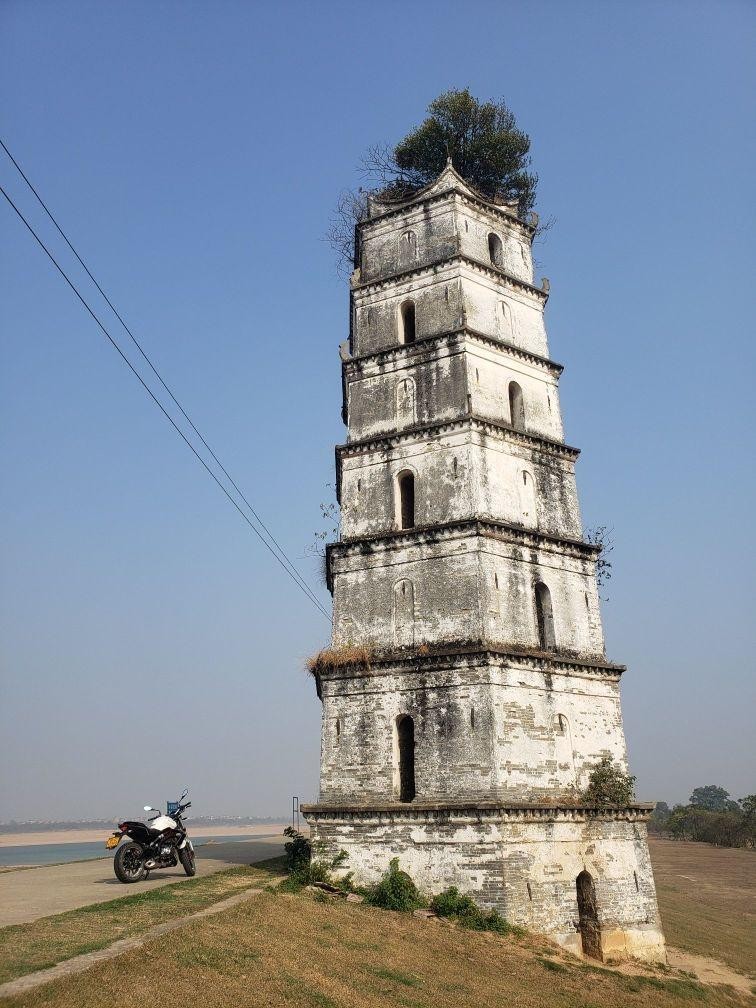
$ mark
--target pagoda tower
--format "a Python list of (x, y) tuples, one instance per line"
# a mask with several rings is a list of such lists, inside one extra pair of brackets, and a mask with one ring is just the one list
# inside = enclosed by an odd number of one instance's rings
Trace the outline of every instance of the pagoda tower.
[(647, 842), (647, 821), (653, 806), (585, 808), (579, 797), (596, 762), (608, 755), (627, 768), (619, 685), (623, 667), (606, 660), (596, 577), (597, 548), (583, 540), (574, 469), (578, 451), (564, 442), (558, 387), (562, 366), (550, 360), (544, 321), (549, 282), (533, 283), (531, 247), (536, 221), (518, 218), (515, 205), (485, 200), (448, 164), (436, 181), (401, 203), (370, 197), (367, 217), (357, 226), (348, 344), (342, 345), (343, 409), (348, 441), (336, 448), (337, 494), (341, 507), (340, 539), (327, 548), (328, 579), (334, 606), (332, 644), (313, 668), (322, 705), (320, 801), (302, 808), (325, 857), (345, 851), (356, 881), (369, 884), (381, 877), (393, 856), (429, 894), (454, 885), (482, 906), (499, 910), (506, 919), (597, 958), (629, 955), (663, 961), (665, 954)]

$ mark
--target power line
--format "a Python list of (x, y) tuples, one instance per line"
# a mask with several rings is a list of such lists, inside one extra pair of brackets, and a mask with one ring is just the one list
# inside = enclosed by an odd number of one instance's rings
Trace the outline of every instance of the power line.
[(290, 561), (280, 544), (263, 521), (196, 426), (152, 362), (150, 358), (71, 242), (36, 189), (4, 142), (0, 139), (1, 146), (65, 242), (127, 333), (139, 352), (172, 400), (251, 513), (268, 538), (284, 567), (317, 606), (321, 608), (318, 601), (307, 584)]
[(74, 284), (5, 190), (0, 185), (0, 191), (30, 233), (98, 326), (147, 393), (185, 443), (266, 548), (292, 579), (325, 617), (330, 621), (330, 616), (304, 582), (293, 574), (236, 501), (199, 453), (156, 396)]

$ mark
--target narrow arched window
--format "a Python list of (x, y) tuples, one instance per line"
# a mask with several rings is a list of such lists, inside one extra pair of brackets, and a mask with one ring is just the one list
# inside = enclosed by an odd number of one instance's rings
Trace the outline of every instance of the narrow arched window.
[(414, 263), (417, 258), (417, 237), (414, 231), (411, 230), (404, 233), (400, 239), (400, 246), (399, 250), (400, 256), (400, 262), (402, 265)]
[(404, 344), (410, 344), (415, 342), (416, 336), (416, 320), (415, 305), (412, 300), (405, 300), (400, 307), (400, 342)]
[(402, 425), (413, 424), (416, 420), (416, 407), (415, 384), (413, 378), (403, 378), (398, 381), (396, 389), (396, 402), (397, 424)]
[(410, 579), (402, 579), (394, 585), (393, 615), (395, 644), (402, 647), (414, 644), (415, 633), (414, 585)]
[(409, 529), (415, 527), (415, 481), (413, 473), (408, 470), (400, 472), (397, 478), (397, 482), (399, 497), (399, 523), (401, 529)]
[(492, 264), (500, 269), (503, 265), (503, 248), (501, 239), (497, 234), (492, 232), (488, 237), (488, 241), (489, 257)]
[(414, 725), (413, 719), (408, 715), (401, 715), (397, 720), (396, 725), (398, 758), (399, 798), (403, 802), (411, 802), (416, 795), (415, 774), (415, 748)]
[(511, 310), (506, 301), (499, 301), (501, 322), (500, 326), (501, 332), (510, 336), (512, 332), (512, 321)]
[(538, 634), (540, 646), (544, 650), (555, 650), (555, 638), (552, 605), (550, 591), (544, 583), (537, 582), (534, 589)]
[(525, 430), (525, 414), (522, 390), (519, 384), (514, 381), (510, 381), (508, 389), (508, 394), (510, 414), (510, 422), (513, 427), (518, 430)]

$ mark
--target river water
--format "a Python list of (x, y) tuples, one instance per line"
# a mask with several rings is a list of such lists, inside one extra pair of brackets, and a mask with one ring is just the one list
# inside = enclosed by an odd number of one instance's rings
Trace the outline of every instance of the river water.
[[(105, 830), (101, 841), (81, 843), (74, 842), (68, 843), (0, 846), (0, 867), (44, 865), (54, 864), (112, 856), (106, 849), (104, 844), (107, 834)], [(204, 836), (200, 833), (196, 835), (190, 833), (190, 838), (195, 846), (212, 841), (213, 843), (250, 840), (261, 835), (259, 834), (224, 836)]]

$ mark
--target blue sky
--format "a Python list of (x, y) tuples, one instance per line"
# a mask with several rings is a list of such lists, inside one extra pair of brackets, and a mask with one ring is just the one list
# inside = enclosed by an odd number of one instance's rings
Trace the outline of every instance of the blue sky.
[[(333, 477), (333, 444), (343, 439), (337, 345), (347, 334), (348, 299), (324, 236), (339, 190), (360, 183), (354, 169), (369, 144), (401, 139), (439, 91), (467, 85), (480, 98), (504, 97), (532, 139), (541, 214), (558, 220), (536, 254), (552, 285), (547, 317), (552, 356), (566, 365), (561, 388), (567, 440), (583, 449), (578, 474), (585, 524), (614, 528), (614, 573), (604, 610), (609, 655), (629, 665), (623, 684), (625, 724), (641, 797), (683, 801), (695, 785), (717, 782), (738, 796), (755, 790), (750, 733), (753, 725), (753, 304), (754, 8), (751, 3), (229, 3), (58, 3), (6, 0), (0, 11), (1, 134), (227, 467), (314, 585), (316, 565), (307, 552)], [(197, 812), (279, 813), (294, 794), (315, 797), (319, 751), (319, 706), (301, 661), (328, 639), (328, 625), (271, 560), (153, 406), (8, 208), (0, 206), (2, 271), (2, 714), (2, 818), (122, 815), (192, 785)], [(0, 178), (90, 296), (92, 292), (4, 156)]]

